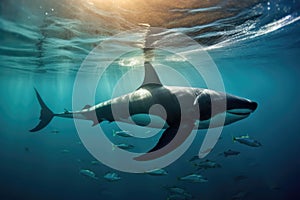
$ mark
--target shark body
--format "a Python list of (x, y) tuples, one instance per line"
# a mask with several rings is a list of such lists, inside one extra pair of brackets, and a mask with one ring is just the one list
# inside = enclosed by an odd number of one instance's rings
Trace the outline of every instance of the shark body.
[[(53, 117), (74, 118), (93, 121), (93, 125), (97, 125), (103, 121), (108, 121), (110, 122), (117, 121), (139, 125), (165, 129), (157, 144), (145, 154), (135, 159), (140, 160), (150, 160), (159, 157), (163, 154), (169, 153), (185, 141), (193, 129), (205, 129), (227, 125), (248, 117), (257, 107), (257, 103), (247, 99), (212, 90), (200, 88), (186, 87), (164, 86), (161, 82), (153, 66), (148, 62), (144, 62), (145, 71), (145, 75), (143, 83), (138, 89), (132, 92), (98, 104), (93, 106), (87, 105), (81, 110), (77, 111), (67, 111), (60, 113), (53, 113), (44, 102), (36, 89), (35, 92), (42, 109), (39, 124), (34, 128), (29, 131), (34, 132), (41, 130), (49, 124)], [(223, 117), (224, 121), (219, 119)]]

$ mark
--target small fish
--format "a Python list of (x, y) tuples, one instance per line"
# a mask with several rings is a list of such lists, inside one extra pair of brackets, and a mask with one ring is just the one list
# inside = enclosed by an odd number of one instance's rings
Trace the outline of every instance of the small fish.
[(66, 149), (64, 149), (59, 152), (63, 153), (70, 153), (70, 151)]
[(280, 190), (282, 188), (280, 186), (276, 185), (271, 185), (270, 188), (272, 190)]
[(169, 173), (165, 170), (160, 168), (159, 169), (155, 169), (148, 171), (144, 172), (150, 175), (157, 176), (161, 176), (166, 175)]
[(113, 136), (128, 137), (133, 137), (135, 136), (128, 131), (127, 131), (121, 130), (123, 131), (117, 131), (113, 130)]
[(198, 155), (196, 155), (192, 157), (189, 161), (190, 162), (196, 161), (200, 159)]
[(256, 140), (253, 139), (248, 136), (242, 136), (238, 137), (234, 137), (233, 140), (239, 142), (239, 143), (244, 144), (248, 146), (254, 147), (258, 147), (262, 146), (262, 144)]
[(182, 188), (174, 186), (172, 187), (166, 187), (167, 190), (172, 194), (178, 194), (184, 196), (188, 198), (192, 198), (192, 195), (190, 193), (186, 192), (186, 190)]
[(234, 177), (234, 181), (238, 182), (243, 180), (248, 179), (248, 177), (243, 175), (239, 175)]
[(115, 150), (116, 146), (117, 147), (124, 150), (128, 150), (134, 148), (134, 146), (130, 144), (121, 143), (119, 144), (114, 145), (113, 143), (112, 148), (112, 150)]
[(216, 168), (220, 168), (221, 166), (221, 165), (213, 161), (206, 159), (208, 160), (203, 161), (199, 163), (197, 163), (194, 165), (198, 167), (198, 169), (203, 169)]
[(29, 148), (29, 147), (25, 147), (24, 149), (27, 153), (28, 152), (30, 151)]
[(167, 199), (168, 200), (185, 200), (189, 199), (185, 196), (180, 194), (172, 194), (168, 196)]
[(100, 161), (95, 160), (91, 161), (91, 164), (94, 165), (98, 165), (100, 163), (98, 162)]
[(118, 174), (113, 172), (114, 173), (108, 172), (110, 173), (106, 173), (104, 176), (104, 180), (105, 179), (108, 181), (112, 181), (110, 182), (114, 181), (117, 181), (121, 179), (121, 178)]
[(238, 155), (241, 153), (239, 151), (235, 151), (230, 149), (228, 150), (223, 152), (224, 156), (226, 157), (231, 156)]
[(239, 192), (234, 195), (233, 195), (231, 199), (234, 200), (241, 200), (246, 198), (248, 194), (249, 193), (241, 191)]
[(183, 177), (179, 177), (178, 180), (182, 181), (202, 183), (207, 182), (209, 181), (201, 175), (197, 174), (191, 174)]
[(56, 134), (60, 133), (59, 132), (59, 130), (52, 130), (51, 133)]
[(90, 170), (86, 169), (81, 169), (80, 171), (80, 175), (81, 174), (85, 176), (89, 177), (93, 179), (98, 179), (98, 178), (94, 172)]
[(184, 196), (188, 199), (192, 199), (193, 197), (193, 195), (187, 192), (186, 192), (182, 194), (184, 195), (182, 196)]

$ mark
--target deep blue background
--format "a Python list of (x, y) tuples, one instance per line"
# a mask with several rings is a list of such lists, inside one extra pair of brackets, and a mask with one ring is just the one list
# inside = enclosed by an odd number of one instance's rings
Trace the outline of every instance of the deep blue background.
[[(91, 165), (93, 158), (81, 144), (72, 120), (68, 119), (54, 119), (49, 126), (37, 133), (30, 133), (28, 130), (34, 127), (38, 121), (39, 113), (39, 106), (34, 93), (33, 87), (37, 87), (43, 98), (54, 111), (61, 111), (65, 108), (72, 109), (72, 92), (75, 73), (65, 72), (59, 72), (59, 63), (53, 64), (53, 68), (58, 68), (57, 73), (39, 73), (35, 71), (14, 69), (14, 63), (1, 63), (0, 82), (1, 103), (0, 108), (0, 160), (0, 199), (142, 199), (164, 199), (168, 196), (164, 186), (171, 186), (175, 185), (183, 187), (197, 199), (230, 199), (239, 192), (245, 193), (244, 199), (295, 199), (300, 197), (298, 190), (300, 174), (299, 170), (300, 130), (299, 116), (300, 108), (299, 100), (300, 96), (299, 90), (300, 78), (299, 60), (300, 50), (300, 22), (296, 22), (270, 33), (221, 48), (209, 50), (211, 56), (220, 70), (227, 92), (256, 101), (259, 105), (257, 110), (249, 118), (228, 126), (223, 129), (222, 137), (208, 158), (221, 164), (223, 168), (207, 170), (201, 173), (210, 181), (200, 184), (184, 183), (177, 181), (177, 177), (192, 173), (195, 169), (188, 160), (198, 152), (205, 131), (199, 131), (196, 139), (188, 151), (177, 161), (165, 169), (170, 173), (161, 177), (154, 177), (144, 174), (131, 174), (118, 172), (122, 178), (119, 182), (107, 182), (101, 177), (107, 172), (113, 170), (101, 164), (97, 165)], [(232, 136), (248, 134), (258, 140), (264, 145), (259, 148), (253, 148), (232, 142)], [(78, 174), (81, 168), (92, 170), (99, 176), (99, 180), (93, 180)], [(239, 150), (241, 155), (225, 158), (218, 154), (229, 149)], [(234, 178), (239, 175), (248, 176), (245, 180), (235, 182)], [(98, 97), (99, 101), (110, 97), (105, 95)], [(9, 38), (10, 33), (6, 33), (2, 29), (2, 34)], [(23, 62), (16, 60), (16, 65), (20, 66)], [(65, 148), (70, 153), (61, 153)], [(28, 63), (24, 63), (24, 69), (27, 69)], [(1, 48), (2, 55), (6, 49)], [(57, 134), (51, 132), (59, 129)]]

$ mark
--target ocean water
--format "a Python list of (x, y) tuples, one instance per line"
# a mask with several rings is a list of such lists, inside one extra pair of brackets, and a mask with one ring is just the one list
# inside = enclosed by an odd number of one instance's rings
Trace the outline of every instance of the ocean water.
[[(165, 187), (177, 186), (183, 188), (193, 196), (188, 199), (295, 199), (300, 198), (299, 191), (300, 166), (299, 155), (300, 148), (299, 99), (300, 70), (298, 58), (300, 54), (300, 5), (298, 1), (279, 0), (269, 1), (186, 1), (90, 0), (51, 1), (41, 0), (24, 1), (14, 0), (1, 0), (0, 5), (0, 91), (1, 95), (0, 116), (0, 159), (0, 199), (134, 199), (169, 199), (171, 194)], [(74, 83), (76, 76), (79, 72), (86, 76), (86, 84), (95, 77), (94, 70), (121, 49), (132, 47), (139, 49), (143, 35), (136, 30), (146, 29), (150, 26), (162, 28), (188, 35), (202, 46), (202, 50), (208, 53), (220, 72), (226, 92), (250, 99), (258, 103), (258, 109), (246, 119), (224, 127), (221, 137), (212, 152), (204, 160), (209, 159), (221, 164), (220, 168), (197, 171), (190, 159), (198, 153), (206, 130), (197, 131), (195, 139), (187, 151), (177, 160), (165, 168), (169, 174), (162, 176), (121, 172), (100, 163), (91, 163), (96, 160), (83, 146), (72, 119), (54, 118), (48, 126), (41, 131), (33, 133), (29, 132), (39, 121), (40, 108), (34, 92), (35, 87), (50, 108), (57, 113), (72, 109)], [(143, 78), (143, 50), (137, 50), (117, 58), (105, 72), (96, 88), (96, 96), (93, 103), (98, 103), (110, 99), (114, 94), (115, 86), (127, 71), (133, 70), (133, 79), (126, 79), (119, 92), (126, 93), (138, 87)], [(197, 76), (193, 77), (194, 71), (188, 62), (177, 57), (173, 58), (172, 52), (156, 51), (152, 57), (156, 63), (162, 63), (180, 72), (193, 87), (206, 87), (205, 82)], [(91, 51), (115, 35), (130, 30), (104, 48), (99, 60), (89, 61), (82, 72), (82, 64)], [(232, 136), (249, 135), (263, 144), (257, 148), (233, 142)], [(197, 172), (209, 179), (207, 183), (192, 183), (179, 181), (178, 177)], [(183, 82), (173, 80), (163, 68), (157, 68), (164, 84), (177, 85)], [(121, 181), (109, 182), (102, 177), (108, 172), (117, 172), (121, 177)], [(97, 175), (97, 180), (79, 174), (81, 169), (89, 169)], [(239, 151), (240, 155), (225, 157), (221, 153), (229, 149)], [(103, 122), (102, 126), (107, 128), (107, 136), (114, 140), (108, 122)], [(140, 139), (134, 142), (136, 146), (152, 146), (146, 141)], [(166, 45), (172, 45), (176, 41), (170, 40)], [(182, 48), (174, 45), (173, 50)]]

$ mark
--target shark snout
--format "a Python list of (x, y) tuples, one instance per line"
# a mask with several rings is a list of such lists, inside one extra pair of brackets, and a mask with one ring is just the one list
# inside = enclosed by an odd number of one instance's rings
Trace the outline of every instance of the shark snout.
[(227, 95), (227, 112), (234, 114), (241, 114), (239, 115), (249, 114), (253, 112), (257, 109), (258, 105), (257, 103), (248, 99), (243, 98), (230, 95)]
[(257, 109), (258, 105), (256, 102), (246, 99), (242, 99), (242, 100), (237, 108), (239, 109), (243, 109), (248, 110), (251, 112), (253, 112)]
[(251, 112), (253, 112), (257, 109), (258, 105), (256, 102), (252, 101), (250, 101), (249, 104), (249, 109), (253, 111)]

